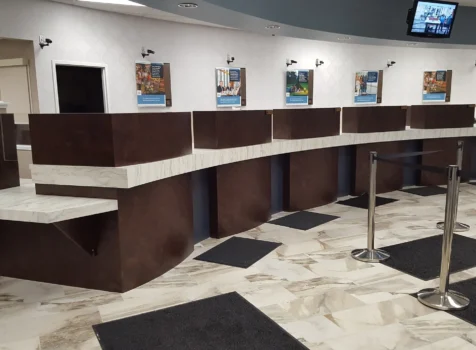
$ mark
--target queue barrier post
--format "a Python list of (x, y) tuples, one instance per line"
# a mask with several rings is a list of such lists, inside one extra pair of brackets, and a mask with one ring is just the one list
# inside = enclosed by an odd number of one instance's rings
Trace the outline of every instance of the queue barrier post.
[(370, 152), (370, 171), (369, 190), (368, 195), (369, 199), (368, 210), (368, 224), (367, 249), (358, 249), (351, 252), (352, 257), (357, 260), (369, 263), (376, 263), (384, 261), (390, 258), (390, 254), (380, 249), (375, 249), (374, 245), (375, 237), (375, 216), (376, 194), (377, 157), (377, 152)]
[(470, 302), (468, 298), (462, 294), (448, 289), (450, 272), (451, 254), (454, 229), (456, 214), (456, 210), (459, 188), (459, 165), (451, 165), (448, 169), (448, 188), (446, 197), (445, 216), (442, 250), (442, 254), (440, 275), (439, 288), (424, 289), (417, 293), (418, 300), (423, 304), (427, 306), (435, 309), (447, 311), (452, 310), (460, 310), (466, 308)]
[[(463, 223), (457, 222), (458, 203), (459, 199), (459, 190), (457, 194), (455, 208), (456, 212), (454, 231), (455, 232), (464, 232), (469, 231), (470, 227), (469, 225)], [(463, 156), (464, 145), (464, 141), (458, 141), (457, 152), (457, 165), (460, 172), (462, 170)], [(437, 228), (443, 230), (444, 230), (445, 222), (438, 222), (437, 224)], [(458, 180), (458, 186), (459, 188), (460, 181), (460, 177), (459, 175), (457, 182)]]

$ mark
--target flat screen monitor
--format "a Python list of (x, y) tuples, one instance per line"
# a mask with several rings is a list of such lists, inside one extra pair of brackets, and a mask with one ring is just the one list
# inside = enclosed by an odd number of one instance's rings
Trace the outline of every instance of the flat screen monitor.
[(415, 0), (413, 8), (409, 12), (409, 17), (407, 21), (409, 25), (407, 34), (413, 36), (439, 38), (450, 38), (458, 6), (458, 3), (443, 1), (431, 1)]

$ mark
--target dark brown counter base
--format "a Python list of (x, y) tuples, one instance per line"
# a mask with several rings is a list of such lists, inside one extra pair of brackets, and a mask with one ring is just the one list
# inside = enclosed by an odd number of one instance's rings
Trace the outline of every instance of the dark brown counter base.
[(270, 217), (271, 203), (271, 166), (270, 157), (265, 157), (221, 166), (211, 169), (209, 175), (210, 201), (210, 233), (212, 237), (217, 238), (225, 237), (243, 232), (258, 226), (268, 221)]
[[(364, 193), (368, 193), (370, 172), (369, 163), (370, 152), (375, 151), (379, 154), (383, 155), (399, 153), (403, 153), (405, 149), (405, 142), (386, 142), (382, 143), (376, 143), (359, 145), (355, 147), (355, 177), (352, 186), (351, 195), (360, 195)], [(377, 182), (376, 187), (377, 193), (383, 193), (398, 190), (402, 188), (404, 182), (403, 169), (401, 166), (379, 162), (377, 166)]]
[(294, 153), (285, 155), (284, 173), (283, 180), (283, 206), (285, 211), (297, 211), (304, 210), (324, 205), (335, 201), (337, 197), (338, 187), (338, 148), (323, 149)]
[(117, 292), (125, 292), (143, 284), (161, 275), (183, 261), (193, 250), (193, 217), (190, 173), (127, 190), (117, 190), (119, 211), (51, 224), (42, 224), (7, 221), (0, 221), (0, 275), (4, 276), (79, 287)]

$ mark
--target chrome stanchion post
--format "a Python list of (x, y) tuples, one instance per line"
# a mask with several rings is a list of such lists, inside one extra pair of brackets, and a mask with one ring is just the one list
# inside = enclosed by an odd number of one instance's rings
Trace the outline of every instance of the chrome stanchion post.
[[(454, 232), (464, 232), (469, 231), (470, 227), (469, 225), (462, 223), (456, 221), (457, 217), (458, 207), (459, 196), (459, 192), (458, 190), (455, 208), (456, 213), (455, 214), (455, 223)], [(462, 169), (463, 157), (464, 144), (464, 141), (458, 141), (457, 152), (457, 164), (458, 168), (461, 172)], [(437, 228), (443, 230), (444, 228), (445, 223), (443, 222), (438, 222), (437, 224)], [(458, 176), (458, 187), (459, 189), (460, 180), (460, 176)]]
[(375, 232), (375, 215), (376, 193), (377, 157), (377, 152), (370, 152), (370, 175), (368, 197), (369, 197), (368, 214), (368, 227), (367, 248), (354, 250), (351, 254), (354, 259), (365, 262), (374, 263), (382, 262), (390, 257), (388, 253), (382, 250), (374, 248)]
[(426, 289), (420, 291), (417, 295), (419, 301), (423, 304), (429, 307), (440, 310), (460, 310), (466, 308), (470, 302), (468, 298), (460, 293), (448, 289), (449, 282), (452, 244), (455, 219), (456, 215), (455, 208), (457, 200), (459, 188), (458, 181), (458, 165), (450, 165), (448, 171), (448, 188), (446, 198), (445, 215), (445, 219), (442, 248), (442, 255), (440, 275), (440, 282), (438, 288)]

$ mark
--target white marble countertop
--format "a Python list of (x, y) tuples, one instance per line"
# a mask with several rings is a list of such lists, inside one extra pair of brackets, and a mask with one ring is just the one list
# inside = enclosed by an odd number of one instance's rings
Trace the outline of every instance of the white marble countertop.
[(318, 138), (294, 140), (275, 140), (271, 143), (251, 146), (217, 150), (194, 149), (193, 154), (176, 158), (161, 161), (121, 167), (96, 167), (74, 166), (31, 165), (32, 178), (35, 183), (80, 186), (119, 188), (131, 188), (155, 181), (182, 174), (225, 164), (281, 154), (318, 149), (351, 145), (370, 143), (438, 138), (467, 137), (476, 136), (476, 128), (472, 128), (430, 129), (414, 129), (402, 131), (391, 132), (356, 134), (344, 134), (337, 136)]
[(22, 184), (21, 186), (2, 190), (0, 190), (0, 220), (6, 220), (38, 223), (47, 224), (87, 216), (118, 210), (118, 205), (116, 200), (73, 197), (67, 197), (40, 195), (35, 194), (34, 184)]

